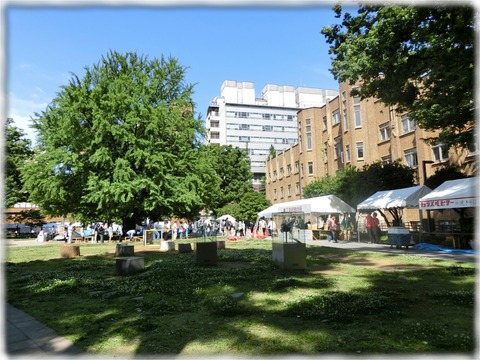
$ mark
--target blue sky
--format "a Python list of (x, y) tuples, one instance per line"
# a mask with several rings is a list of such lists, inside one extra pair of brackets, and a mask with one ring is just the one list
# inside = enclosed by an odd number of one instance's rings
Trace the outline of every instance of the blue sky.
[(267, 83), (273, 84), (338, 89), (338, 84), (329, 72), (330, 64), (328, 45), (320, 32), (322, 27), (339, 22), (331, 8), (333, 3), (325, 2), (309, 2), (311, 6), (255, 7), (245, 5), (234, 7), (217, 7), (210, 4), (191, 6), (166, 6), (162, 3), (152, 3), (157, 6), (138, 7), (104, 6), (109, 3), (85, 7), (54, 7), (47, 5), (26, 6), (20, 2), (12, 2), (4, 7), (4, 31), (6, 54), (6, 71), (7, 117), (12, 117), (16, 125), (24, 129), (29, 138), (33, 139), (33, 132), (28, 127), (30, 116), (44, 109), (60, 90), (60, 86), (68, 83), (72, 73), (82, 78), (84, 74), (84, 68), (95, 64), (110, 50), (125, 52), (133, 51), (151, 58), (170, 55), (189, 68), (186, 75), (186, 82), (196, 84), (193, 99), (196, 104), (196, 111), (205, 116), (208, 104), (215, 96), (220, 95), (223, 80), (247, 81), (254, 82), (257, 95)]

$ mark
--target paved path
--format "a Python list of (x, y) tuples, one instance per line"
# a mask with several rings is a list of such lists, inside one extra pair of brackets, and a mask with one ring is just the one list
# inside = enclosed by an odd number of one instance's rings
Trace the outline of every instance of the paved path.
[(15, 356), (15, 358), (22, 357), (31, 359), (34, 356), (45, 358), (48, 355), (54, 354), (67, 356), (80, 355), (84, 352), (77, 348), (68, 340), (59, 336), (51, 329), (47, 327), (29, 315), (7, 303), (5, 312), (6, 318), (6, 343), (5, 349), (8, 355)]
[(312, 240), (307, 242), (307, 245), (331, 247), (363, 251), (374, 251), (394, 255), (407, 255), (418, 256), (441, 260), (449, 260), (461, 262), (476, 262), (478, 259), (478, 254), (472, 254), (457, 252), (415, 250), (410, 247), (407, 249), (403, 247), (399, 249), (386, 244), (377, 244), (358, 242), (353, 241), (349, 242), (340, 241), (337, 243), (325, 240)]

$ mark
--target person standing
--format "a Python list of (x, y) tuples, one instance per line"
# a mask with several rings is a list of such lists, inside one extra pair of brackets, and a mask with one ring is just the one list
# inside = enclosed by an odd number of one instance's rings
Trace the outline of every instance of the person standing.
[(72, 242), (73, 230), (74, 228), (72, 224), (70, 222), (67, 228), (67, 233), (68, 243), (70, 244)]
[(270, 238), (271, 237), (272, 237), (276, 229), (276, 225), (274, 220), (271, 218), (268, 223), (267, 226)]
[(153, 234), (154, 240), (159, 240), (161, 236), (159, 231), (160, 227), (160, 225), (158, 221), (156, 221), (153, 223), (153, 227), (154, 231)]
[(353, 229), (352, 222), (350, 216), (350, 214), (346, 213), (345, 213), (341, 224), (342, 230), (343, 230), (345, 235), (344, 239), (347, 241), (350, 241), (351, 232)]
[(261, 230), (262, 234), (262, 236), (266, 236), (267, 224), (264, 217), (262, 217), (259, 222), (259, 226)]
[(118, 224), (117, 227), (117, 231), (119, 238), (119, 242), (122, 242), (123, 232), (123, 228), (121, 224)]
[(336, 219), (336, 218), (333, 214), (327, 221), (328, 229), (329, 229), (331, 233), (332, 241), (336, 243), (338, 242), (337, 237), (338, 239), (338, 227)]
[(379, 242), (379, 220), (377, 217), (376, 211), (372, 214), (368, 214), (366, 218), (366, 224), (369, 241), (369, 242), (374, 243)]
[(376, 211), (375, 213), (374, 211), (372, 218), (373, 216), (373, 231), (374, 243), (379, 243), (380, 241), (380, 233), (379, 220), (377, 217)]
[(113, 226), (111, 222), (108, 226), (108, 236), (109, 238), (108, 242), (110, 243), (112, 242), (113, 234)]

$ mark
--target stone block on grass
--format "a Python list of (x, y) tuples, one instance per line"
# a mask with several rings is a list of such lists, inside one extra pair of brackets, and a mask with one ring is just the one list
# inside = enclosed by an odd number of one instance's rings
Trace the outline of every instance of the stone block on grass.
[(135, 274), (144, 270), (144, 257), (139, 257), (131, 256), (129, 257), (120, 257), (116, 259), (116, 271), (118, 275), (125, 276), (131, 275)]
[(192, 252), (192, 248), (190, 243), (178, 243), (178, 252), (181, 253), (188, 253)]
[(195, 243), (195, 256), (197, 265), (217, 265), (218, 260), (217, 249), (217, 241), (213, 242), (201, 242)]
[(76, 245), (62, 245), (60, 249), (61, 257), (64, 258), (69, 258), (76, 257), (80, 256), (80, 246)]
[(134, 256), (134, 246), (132, 245), (121, 244), (117, 244), (116, 247), (116, 251), (115, 255), (118, 256)]
[(174, 241), (161, 241), (160, 246), (160, 251), (165, 252), (166, 252), (170, 251), (175, 250), (175, 245)]

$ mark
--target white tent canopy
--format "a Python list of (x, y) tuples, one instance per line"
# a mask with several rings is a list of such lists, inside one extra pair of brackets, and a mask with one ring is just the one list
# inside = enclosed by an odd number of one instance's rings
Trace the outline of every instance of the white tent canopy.
[(419, 199), (431, 192), (431, 189), (423, 185), (420, 185), (411, 187), (393, 190), (379, 191), (374, 194), (356, 206), (358, 210), (371, 210), (380, 209), (403, 208), (419, 207)]
[(237, 221), (236, 220), (234, 217), (228, 214), (224, 214), (226, 215), (223, 215), (216, 219), (217, 221), (226, 220), (228, 219), (228, 221), (233, 222)]
[(334, 195), (323, 196), (275, 204), (257, 214), (261, 217), (271, 218), (274, 213), (291, 212), (298, 212), (324, 214), (345, 213), (354, 213), (355, 209)]
[(440, 209), (457, 208), (476, 207), (478, 198), (476, 191), (476, 186), (477, 178), (475, 177), (446, 181), (430, 193), (424, 196), (419, 199), (419, 206), (420, 210), (431, 210)]

